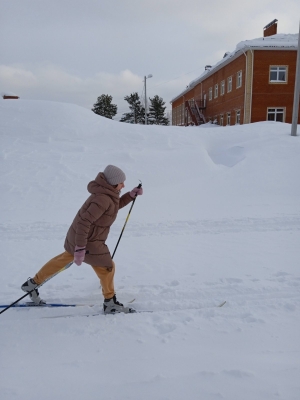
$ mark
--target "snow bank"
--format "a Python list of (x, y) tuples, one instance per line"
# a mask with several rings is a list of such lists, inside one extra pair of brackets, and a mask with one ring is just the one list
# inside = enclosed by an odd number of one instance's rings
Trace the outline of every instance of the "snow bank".
[[(290, 125), (270, 122), (214, 129), (130, 125), (104, 119), (85, 109), (71, 104), (19, 100), (15, 102), (0, 102), (1, 162), (1, 222), (0, 226), (2, 265), (0, 303), (9, 303), (21, 296), (20, 285), (51, 257), (61, 252), (66, 231), (75, 214), (87, 196), (86, 185), (109, 163), (118, 165), (127, 173), (126, 190), (143, 181), (144, 193), (136, 202), (115, 258), (117, 264), (116, 287), (118, 298), (125, 302), (135, 298), (135, 309), (154, 311), (144, 314), (88, 317), (83, 315), (101, 310), (102, 296), (95, 274), (89, 266), (72, 267), (49, 282), (40, 291), (45, 300), (95, 305), (71, 309), (12, 309), (1, 315), (1, 399), (32, 398), (31, 387), (41, 400), (65, 397), (73, 399), (173, 399), (229, 399), (240, 398), (244, 400), (299, 399), (299, 310), (300, 306), (299, 245), (300, 218), (298, 173), (300, 166), (299, 137), (290, 137)], [(121, 210), (107, 244), (113, 250), (129, 208)], [(227, 304), (221, 308), (215, 307), (225, 299)]]

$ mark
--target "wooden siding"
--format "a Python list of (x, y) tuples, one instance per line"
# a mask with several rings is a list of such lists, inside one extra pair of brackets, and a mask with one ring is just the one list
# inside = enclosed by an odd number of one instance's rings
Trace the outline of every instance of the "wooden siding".
[[(177, 116), (177, 109), (187, 100), (202, 100), (206, 94), (206, 108), (203, 113), (207, 121), (217, 119), (218, 123), (220, 123), (220, 116), (229, 113), (232, 115), (231, 121), (231, 125), (235, 125), (235, 114), (238, 109), (241, 113), (241, 119), (240, 123), (243, 123), (244, 115), (244, 108), (246, 65), (246, 56), (243, 54), (214, 73), (193, 88), (182, 97), (173, 102), (172, 109), (176, 109), (175, 114)], [(237, 88), (237, 74), (240, 70), (242, 73), (242, 82), (241, 86)], [(228, 93), (228, 78), (232, 76), (232, 90)], [(221, 82), (225, 80), (225, 91), (224, 95), (221, 95)], [(214, 98), (214, 90), (216, 83), (218, 86), (218, 96)], [(212, 88), (212, 100), (209, 100), (209, 89)], [(173, 124), (177, 125), (177, 119), (175, 116)]]
[[(216, 119), (219, 125), (223, 114), (223, 125), (226, 125), (226, 117), (227, 113), (231, 113), (231, 118), (230, 125), (236, 124), (235, 114), (240, 109), (240, 123), (242, 124), (267, 120), (267, 112), (268, 108), (285, 108), (285, 122), (292, 123), (292, 116), (297, 52), (293, 50), (280, 49), (274, 50), (268, 50), (260, 49), (258, 50), (249, 50), (218, 70), (211, 74), (205, 79), (172, 103), (173, 117), (173, 125), (181, 125), (190, 123), (190, 119), (183, 117), (187, 113), (184, 106), (185, 100), (202, 100), (206, 94), (206, 108), (202, 111), (207, 121), (213, 121)], [(287, 83), (270, 82), (270, 66), (287, 66)], [(242, 71), (242, 84), (238, 89), (236, 86), (237, 72)], [(232, 75), (232, 90), (228, 93), (228, 78)], [(221, 82), (225, 80), (225, 92), (223, 96), (221, 94)], [(214, 89), (216, 84), (218, 84), (218, 96), (214, 98)], [(213, 93), (211, 101), (209, 99), (209, 91), (211, 87)], [(299, 116), (298, 123), (300, 123), (300, 111)]]
[[(251, 122), (265, 121), (268, 107), (286, 108), (285, 122), (290, 123), (292, 122), (292, 114), (294, 94), (296, 63), (296, 51), (289, 50), (279, 51), (281, 50), (255, 51), (255, 55), (253, 72), (254, 78), (253, 83), (252, 106), (252, 115)], [(269, 83), (270, 66), (288, 66), (287, 77), (287, 83)]]
[(18, 96), (8, 95), (3, 95), (3, 99), (19, 99), (19, 97)]

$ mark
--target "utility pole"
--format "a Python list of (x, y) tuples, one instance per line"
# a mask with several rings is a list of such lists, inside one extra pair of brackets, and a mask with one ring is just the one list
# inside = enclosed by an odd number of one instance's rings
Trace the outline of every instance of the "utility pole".
[(147, 79), (145, 75), (144, 77), (144, 86), (145, 102), (145, 125), (147, 125), (147, 101), (146, 86), (146, 79)]
[(144, 85), (145, 101), (145, 125), (147, 125), (147, 101), (146, 86), (146, 79), (150, 78), (153, 76), (150, 74), (146, 77), (145, 75), (144, 78)]
[(299, 24), (298, 47), (297, 54), (296, 70), (294, 95), (293, 112), (292, 121), (291, 136), (297, 136), (297, 131), (298, 115), (299, 105), (300, 85), (300, 22)]

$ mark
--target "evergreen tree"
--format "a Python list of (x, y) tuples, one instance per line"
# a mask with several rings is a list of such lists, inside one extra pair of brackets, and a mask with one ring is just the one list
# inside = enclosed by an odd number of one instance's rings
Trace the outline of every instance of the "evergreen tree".
[(113, 119), (113, 118), (117, 113), (117, 105), (111, 103), (112, 101), (112, 96), (103, 94), (101, 96), (97, 98), (97, 102), (94, 104), (94, 108), (91, 110), (95, 113), (106, 118)]
[(149, 111), (148, 123), (150, 124), (163, 125), (169, 125), (169, 120), (165, 115), (165, 110), (166, 108), (165, 103), (162, 98), (157, 95), (156, 95), (152, 98), (153, 99), (149, 98), (150, 102)]
[(122, 119), (121, 117), (120, 122), (125, 122), (135, 124), (145, 124), (145, 109), (142, 105), (139, 96), (137, 92), (136, 92), (134, 93), (133, 93), (129, 96), (125, 96), (124, 99), (128, 102), (130, 111), (129, 113), (124, 113)]

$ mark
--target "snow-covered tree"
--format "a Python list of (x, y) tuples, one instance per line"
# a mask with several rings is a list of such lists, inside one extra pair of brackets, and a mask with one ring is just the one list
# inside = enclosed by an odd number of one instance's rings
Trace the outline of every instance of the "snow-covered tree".
[(124, 113), (122, 119), (121, 117), (120, 122), (125, 122), (135, 124), (145, 124), (145, 109), (142, 105), (139, 96), (137, 92), (136, 92), (134, 93), (133, 93), (129, 96), (125, 96), (124, 99), (128, 102), (130, 111), (129, 113)]
[(97, 102), (94, 104), (94, 108), (91, 110), (95, 113), (101, 116), (111, 119), (117, 114), (117, 105), (111, 103), (112, 101), (112, 96), (103, 94), (97, 98)]
[(150, 124), (163, 125), (169, 125), (169, 119), (165, 116), (165, 112), (166, 108), (165, 103), (162, 98), (157, 95), (156, 94), (153, 98), (149, 98), (150, 102), (149, 111), (148, 123)]

